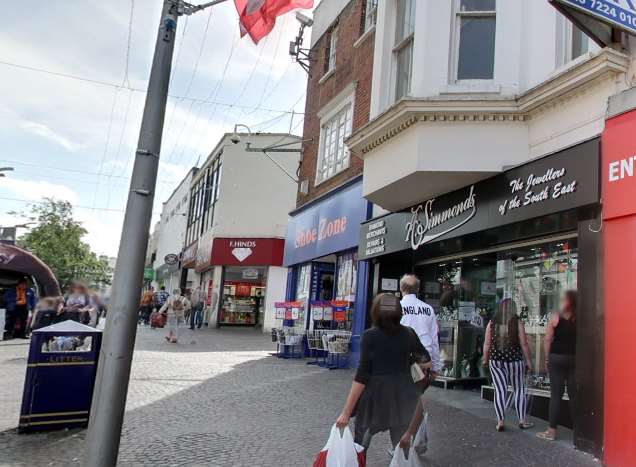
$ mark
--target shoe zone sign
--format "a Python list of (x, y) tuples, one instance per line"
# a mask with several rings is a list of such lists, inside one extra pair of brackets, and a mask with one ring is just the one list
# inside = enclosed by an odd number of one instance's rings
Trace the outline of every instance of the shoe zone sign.
[[(636, 36), (636, 0), (550, 0), (550, 2), (585, 30), (585, 24), (578, 24), (576, 11), (600, 21), (608, 25), (625, 31)], [(572, 12), (576, 14), (567, 14)]]
[(360, 225), (367, 219), (368, 203), (362, 196), (362, 182), (360, 181), (327, 197), (292, 215), (287, 227), (283, 266), (288, 266), (308, 261), (341, 251), (357, 247)]

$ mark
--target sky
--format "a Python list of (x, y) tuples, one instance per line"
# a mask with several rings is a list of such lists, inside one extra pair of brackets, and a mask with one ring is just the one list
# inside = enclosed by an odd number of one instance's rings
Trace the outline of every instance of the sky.
[[(23, 223), (26, 219), (19, 214), (47, 196), (73, 203), (75, 216), (88, 231), (85, 239), (97, 254), (116, 256), (134, 155), (138, 137), (162, 0), (20, 0), (4, 11), (0, 39), (0, 167), (10, 166), (16, 169), (0, 180), (0, 227)], [(288, 56), (288, 46), (299, 30), (293, 13), (281, 17), (272, 33), (255, 46), (248, 37), (240, 39), (237, 12), (230, 1), (191, 16), (179, 18), (168, 103), (164, 126), (159, 176), (155, 198), (153, 224), (159, 219), (162, 205), (191, 167), (202, 163), (224, 133), (232, 131), (235, 124), (244, 124), (257, 131), (302, 133), (307, 74)]]

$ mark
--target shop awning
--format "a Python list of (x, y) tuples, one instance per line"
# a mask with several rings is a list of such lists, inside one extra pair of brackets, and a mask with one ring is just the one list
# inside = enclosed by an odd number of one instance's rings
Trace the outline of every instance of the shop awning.
[(48, 296), (60, 295), (61, 293), (59, 284), (50, 268), (36, 256), (25, 250), (14, 245), (0, 244), (0, 277), (9, 284), (16, 283), (22, 276), (30, 276), (36, 281), (40, 289), (41, 295)]

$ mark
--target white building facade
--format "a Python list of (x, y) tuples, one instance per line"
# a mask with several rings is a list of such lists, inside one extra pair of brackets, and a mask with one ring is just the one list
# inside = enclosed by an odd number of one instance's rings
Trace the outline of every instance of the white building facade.
[[(388, 0), (379, 2), (371, 105), (372, 123), (349, 139), (349, 148), (365, 159), (364, 194), (369, 200), (389, 210), (401, 209), (421, 200), (500, 172), (503, 168), (517, 165), (553, 152), (599, 134), (602, 130), (608, 97), (629, 87), (633, 39), (626, 38), (614, 48), (601, 49), (545, 1), (501, 0), (446, 0), (440, 1)], [(401, 154), (400, 164), (395, 164), (395, 154)], [(425, 192), (413, 189), (426, 184)]]
[[(420, 296), (434, 308), (439, 322), (443, 365), (439, 380), (445, 385), (484, 385), (483, 395), (490, 395), (477, 350), (483, 345), (486, 325), (503, 305), (514, 307), (526, 326), (533, 366), (529, 381), (533, 397), (550, 399), (550, 379), (545, 370), (545, 320), (557, 310), (565, 291), (578, 292), (576, 360), (578, 395), (573, 421), (575, 445), (600, 456), (603, 450), (603, 384), (589, 374), (604, 374), (604, 348), (601, 264), (601, 136), (605, 129), (609, 98), (634, 86), (636, 38), (614, 29), (610, 46), (600, 47), (545, 0), (378, 0), (377, 17), (370, 122), (346, 140), (351, 153), (363, 159), (363, 196), (374, 204), (374, 218), (362, 225), (358, 258), (369, 263), (372, 272), (368, 290), (394, 293), (401, 274), (414, 272), (421, 280)], [(534, 403), (535, 416), (547, 416), (538, 409), (546, 403)]]
[[(204, 321), (217, 326), (256, 326), (268, 332), (275, 324), (274, 302), (284, 300), (288, 269), (281, 266), (288, 214), (295, 206), (297, 185), (294, 180), (300, 158), (300, 138), (285, 134), (225, 134), (192, 181), (184, 251), (182, 257), (182, 266), (196, 273), (191, 288), (200, 286), (206, 295)], [(281, 148), (288, 152), (278, 152)]]
[(161, 217), (155, 228), (155, 243), (153, 268), (155, 272), (154, 285), (156, 289), (164, 285), (169, 292), (181, 287), (181, 270), (179, 264), (180, 254), (183, 249), (185, 240), (191, 181), (197, 172), (197, 168), (192, 168), (175, 189), (167, 200), (163, 203)]

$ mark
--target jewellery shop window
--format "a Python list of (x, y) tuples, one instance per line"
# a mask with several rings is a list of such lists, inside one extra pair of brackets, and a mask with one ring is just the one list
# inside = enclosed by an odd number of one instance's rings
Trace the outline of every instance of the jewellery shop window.
[(339, 323), (339, 327), (343, 327), (350, 331), (352, 325), (354, 304), (356, 292), (357, 276), (357, 252), (352, 252), (338, 256), (337, 261), (337, 279), (336, 294), (335, 298), (337, 302), (347, 302), (346, 319), (345, 323)]
[(577, 290), (578, 255), (576, 238), (511, 249), (498, 254), (497, 269), (497, 300), (509, 298), (515, 302), (518, 314), (525, 326), (532, 362), (532, 368), (529, 383), (530, 387), (540, 390), (549, 390), (550, 384), (544, 362), (546, 357), (544, 344), (545, 330), (551, 315), (559, 311), (560, 301), (567, 290)]
[(262, 322), (262, 315), (264, 311), (264, 304), (267, 268), (255, 267), (224, 267), (223, 297), (220, 311), (219, 324), (224, 325), (236, 325), (255, 326)]
[(440, 357), (442, 363), (441, 378), (452, 379), (485, 378), (485, 372), (482, 366), (483, 345), (486, 326), (496, 307), (496, 254), (464, 258), (459, 258), (418, 267), (416, 271), (421, 280), (421, 293), (423, 300), (434, 308), (439, 324)]

